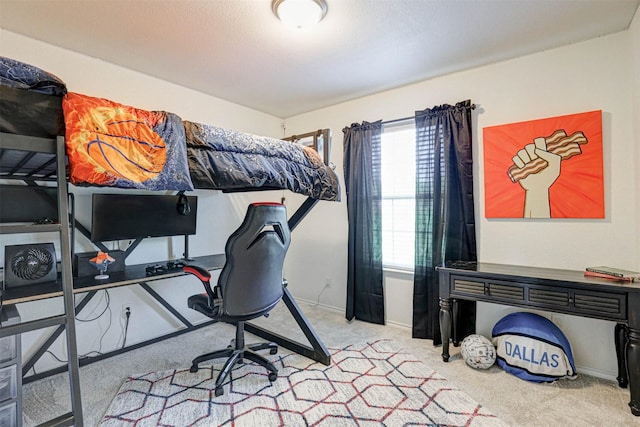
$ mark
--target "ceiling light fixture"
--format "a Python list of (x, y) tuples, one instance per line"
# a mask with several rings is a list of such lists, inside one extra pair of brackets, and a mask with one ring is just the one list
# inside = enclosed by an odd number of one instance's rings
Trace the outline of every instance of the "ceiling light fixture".
[(328, 8), (325, 0), (273, 0), (272, 5), (273, 12), (282, 22), (286, 26), (298, 29), (302, 29), (310, 27), (316, 24), (322, 20), (326, 14)]

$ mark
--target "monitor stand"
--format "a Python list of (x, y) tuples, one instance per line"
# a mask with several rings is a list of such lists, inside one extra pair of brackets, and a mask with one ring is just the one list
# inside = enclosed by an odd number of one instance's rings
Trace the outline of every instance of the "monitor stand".
[(188, 235), (184, 235), (184, 251), (182, 260), (185, 261), (193, 261), (194, 259), (189, 257), (189, 237)]

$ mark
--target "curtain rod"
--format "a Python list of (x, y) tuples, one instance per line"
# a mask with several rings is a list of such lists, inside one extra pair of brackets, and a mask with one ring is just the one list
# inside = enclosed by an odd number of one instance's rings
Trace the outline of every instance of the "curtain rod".
[(409, 116), (407, 117), (396, 119), (385, 121), (382, 122), (382, 125), (385, 125), (403, 121), (412, 120), (416, 117), (414, 116)]
[[(382, 126), (383, 125), (391, 124), (403, 121), (412, 120), (415, 118), (415, 114), (414, 116), (410, 116), (402, 118), (385, 121), (382, 122)], [(476, 108), (476, 104), (472, 104), (469, 106), (472, 110)]]

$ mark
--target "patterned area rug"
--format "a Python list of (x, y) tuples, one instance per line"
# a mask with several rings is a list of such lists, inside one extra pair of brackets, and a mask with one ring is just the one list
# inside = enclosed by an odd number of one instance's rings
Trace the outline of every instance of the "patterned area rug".
[(279, 370), (278, 379), (272, 383), (268, 381), (266, 370), (252, 363), (237, 366), (232, 375), (232, 381), (224, 385), (224, 394), (218, 397), (214, 395), (214, 382), (223, 361), (219, 359), (214, 366), (202, 365), (197, 373), (190, 373), (188, 369), (152, 373), (129, 377), (123, 385), (101, 421), (100, 427), (123, 426), (248, 426), (393, 426), (440, 425), (463, 426), (505, 426), (502, 422), (463, 392), (455, 388), (444, 378), (410, 354), (395, 349), (392, 343), (383, 340), (331, 350), (332, 362), (329, 367), (301, 356), (287, 353), (271, 357)]

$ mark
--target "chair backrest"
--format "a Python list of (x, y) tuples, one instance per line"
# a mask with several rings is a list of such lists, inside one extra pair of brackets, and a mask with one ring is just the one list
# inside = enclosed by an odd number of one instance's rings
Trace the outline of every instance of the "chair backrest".
[(254, 203), (249, 206), (243, 222), (240, 226), (228, 239), (225, 248), (226, 261), (218, 280), (223, 299), (222, 306), (223, 316), (229, 316), (240, 320), (258, 317), (272, 309), (280, 300), (283, 294), (283, 267), (284, 259), (290, 243), (290, 231), (288, 225), (285, 205), (274, 203)]

